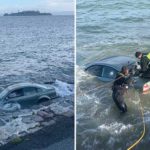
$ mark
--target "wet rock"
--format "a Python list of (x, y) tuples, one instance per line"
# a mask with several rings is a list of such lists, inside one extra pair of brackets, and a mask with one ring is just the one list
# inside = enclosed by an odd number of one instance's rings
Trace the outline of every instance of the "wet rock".
[(27, 124), (32, 123), (34, 122), (33, 117), (31, 114), (30, 116), (26, 116), (22, 117), (22, 122)]
[(32, 118), (35, 122), (41, 122), (45, 120), (40, 116), (38, 115), (33, 115)]
[(45, 120), (40, 116), (38, 115), (31, 115), (29, 116), (23, 116), (22, 118), (22, 122), (27, 123), (25, 124), (30, 124), (36, 122), (41, 122)]
[(38, 115), (44, 118), (50, 118), (54, 116), (53, 113), (48, 113), (44, 111), (38, 111), (37, 114)]
[(43, 109), (43, 111), (47, 112), (47, 113), (51, 112), (51, 110), (48, 106), (48, 108)]
[(18, 134), (21, 136), (26, 136), (24, 135), (29, 134), (25, 131), (23, 131)]
[(63, 113), (64, 116), (69, 117), (73, 117), (74, 115), (74, 111), (72, 109), (68, 110), (68, 111)]
[(73, 106), (63, 107), (65, 106), (63, 106), (59, 103), (55, 103), (50, 106), (50, 107), (52, 111), (54, 111), (55, 114), (59, 115), (72, 116), (74, 115)]
[(32, 113), (34, 112), (30, 109), (23, 109), (22, 111), (21, 109), (20, 116), (25, 116), (34, 114)]
[(42, 122), (41, 125), (44, 126), (49, 126), (55, 124), (57, 122), (55, 120), (51, 120), (47, 122)]
[(37, 127), (28, 129), (29, 132), (32, 133), (33, 133), (41, 129), (41, 127), (35, 126)]

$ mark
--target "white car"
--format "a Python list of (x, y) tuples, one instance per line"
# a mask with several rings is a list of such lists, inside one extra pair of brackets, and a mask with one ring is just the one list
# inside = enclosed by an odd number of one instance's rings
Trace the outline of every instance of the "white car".
[(37, 103), (48, 100), (52, 99), (57, 97), (55, 89), (53, 87), (49, 86), (32, 83), (20, 83), (16, 84), (9, 86), (3, 90), (2, 91), (0, 94), (0, 101), (4, 103), (16, 102), (19, 103), (28, 103), (32, 104)]

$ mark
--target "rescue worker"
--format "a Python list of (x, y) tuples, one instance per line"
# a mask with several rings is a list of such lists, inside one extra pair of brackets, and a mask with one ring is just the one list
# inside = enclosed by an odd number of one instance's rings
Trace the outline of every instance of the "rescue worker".
[(124, 95), (126, 91), (127, 93), (127, 90), (131, 82), (131, 77), (129, 75), (129, 71), (128, 67), (124, 66), (123, 66), (120, 73), (118, 73), (118, 74), (115, 81), (114, 81), (112, 89), (113, 91), (112, 96), (115, 103), (119, 110), (124, 113), (127, 112), (127, 106), (124, 100)]
[(135, 55), (135, 57), (139, 59), (141, 61), (139, 62), (140, 68), (139, 73), (141, 73), (141, 76), (146, 77), (150, 77), (150, 53), (148, 53), (136, 52)]

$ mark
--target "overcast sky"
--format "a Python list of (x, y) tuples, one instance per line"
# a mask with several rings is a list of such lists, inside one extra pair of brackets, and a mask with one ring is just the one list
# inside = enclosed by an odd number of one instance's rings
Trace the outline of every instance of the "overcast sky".
[(73, 12), (74, 8), (74, 0), (0, 0), (0, 14), (13, 12), (25, 10), (40, 10), (42, 12), (50, 12), (55, 14), (56, 12), (56, 14), (60, 12), (67, 12), (65, 11)]

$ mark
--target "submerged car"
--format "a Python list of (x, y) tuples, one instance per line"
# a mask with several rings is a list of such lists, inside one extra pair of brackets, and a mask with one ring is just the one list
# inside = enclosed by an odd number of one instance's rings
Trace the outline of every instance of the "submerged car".
[[(110, 57), (103, 59), (99, 61), (97, 61), (87, 65), (85, 69), (85, 71), (94, 76), (97, 76), (101, 81), (105, 81), (109, 82), (115, 80), (116, 77), (118, 72), (120, 72), (122, 67), (127, 65), (130, 70), (134, 70), (134, 69), (136, 65), (136, 60), (133, 58), (126, 56), (113, 56), (111, 57)], [(136, 75), (134, 75), (135, 84), (134, 82), (135, 89), (136, 88), (142, 90), (144, 92), (150, 90), (150, 79), (140, 78), (141, 77), (136, 77)]]
[(0, 101), (4, 102), (5, 103), (15, 102), (20, 103), (37, 103), (52, 99), (57, 97), (55, 89), (53, 87), (49, 86), (32, 83), (19, 83), (17, 84), (16, 84), (9, 86), (3, 90), (0, 94)]

